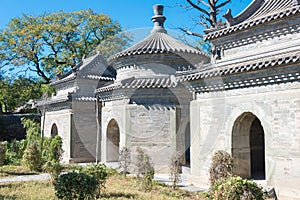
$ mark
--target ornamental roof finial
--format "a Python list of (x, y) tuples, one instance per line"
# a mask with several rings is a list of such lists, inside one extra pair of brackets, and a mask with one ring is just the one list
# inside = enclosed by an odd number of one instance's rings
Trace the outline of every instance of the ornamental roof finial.
[(163, 7), (164, 9), (163, 5), (162, 5), (157, 4), (153, 6), (154, 14), (154, 16), (150, 19), (153, 21), (154, 25), (153, 29), (151, 33), (159, 32), (166, 33), (168, 32), (164, 29), (164, 23), (166, 19), (165, 15), (164, 17), (163, 14)]

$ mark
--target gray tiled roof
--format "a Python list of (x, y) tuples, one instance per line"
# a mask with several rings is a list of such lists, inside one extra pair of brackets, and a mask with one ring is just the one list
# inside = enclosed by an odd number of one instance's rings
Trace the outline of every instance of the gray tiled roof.
[(205, 37), (205, 40), (213, 39), (214, 38), (232, 33), (233, 32), (248, 28), (253, 26), (282, 18), (293, 15), (299, 14), (300, 10), (299, 1), (295, 0), (254, 0), (243, 12), (236, 17), (232, 19), (236, 22), (229, 27), (228, 27), (208, 33)]
[(273, 58), (265, 59), (258, 62), (257, 61), (244, 63), (245, 64), (239, 64), (234, 66), (222, 68), (214, 69), (207, 71), (200, 72), (196, 73), (192, 73), (188, 75), (183, 75), (179, 77), (179, 81), (190, 81), (199, 79), (203, 79), (211, 77), (228, 75), (229, 74), (238, 73), (255, 70), (263, 68), (266, 68), (278, 65), (285, 64), (300, 62), (300, 56), (299, 52), (294, 52), (293, 54), (287, 55), (277, 56)]
[(100, 88), (97, 89), (97, 92), (104, 92), (113, 90), (118, 89), (126, 89), (130, 88), (134, 89), (145, 88), (166, 88), (175, 87), (177, 86), (177, 82), (175, 77), (162, 77), (160, 78), (132, 78), (126, 79), (120, 82), (116, 82), (108, 86)]
[(170, 36), (166, 33), (160, 32), (152, 32), (152, 34), (147, 37), (140, 42), (116, 54), (108, 60), (112, 60), (116, 59), (120, 57), (133, 55), (146, 54), (172, 53), (186, 53), (202, 55), (206, 55), (205, 53), (192, 47), (185, 44), (177, 40)]

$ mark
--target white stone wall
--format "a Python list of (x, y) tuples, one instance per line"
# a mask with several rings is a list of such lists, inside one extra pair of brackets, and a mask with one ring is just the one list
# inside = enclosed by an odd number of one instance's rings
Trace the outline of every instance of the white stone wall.
[(41, 127), (43, 128), (44, 126), (44, 135), (47, 137), (51, 137), (51, 129), (54, 123), (55, 124), (56, 124), (58, 131), (58, 135), (62, 138), (63, 144), (63, 151), (64, 149), (63, 158), (62, 162), (69, 162), (69, 160), (71, 156), (71, 137), (72, 111), (69, 109), (64, 109), (64, 110), (48, 112), (45, 113), (45, 118), (44, 120), (42, 116), (41, 123)]
[(261, 87), (240, 89), (212, 93), (198, 94), (196, 99), (191, 102), (191, 181), (193, 181), (207, 186), (209, 177), (209, 168), (211, 158), (215, 151), (221, 149), (231, 153), (232, 144), (232, 130), (235, 120), (242, 114), (246, 112), (251, 112), (260, 120), (264, 130), (265, 136), (265, 150), (266, 178), (267, 184), (275, 187), (277, 194), (282, 199), (299, 199), (300, 195), (300, 91), (300, 83), (296, 82), (292, 83)]
[(119, 148), (126, 147), (132, 150), (131, 151), (133, 160), (135, 159), (136, 153), (136, 149), (140, 147), (150, 156), (154, 165), (156, 172), (163, 172), (168, 173), (168, 167), (172, 153), (176, 150), (176, 128), (177, 124), (176, 115), (176, 108), (171, 106), (164, 106), (158, 105), (147, 107), (143, 106), (143, 105), (127, 104), (126, 100), (119, 100), (121, 101), (106, 102), (104, 107), (102, 109), (102, 128), (101, 157), (101, 161), (106, 162), (107, 129), (109, 122), (113, 119), (118, 123), (120, 132), (120, 143)]

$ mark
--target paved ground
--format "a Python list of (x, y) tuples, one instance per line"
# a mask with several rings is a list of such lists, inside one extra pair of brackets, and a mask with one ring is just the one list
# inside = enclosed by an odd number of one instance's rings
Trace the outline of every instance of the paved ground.
[[(199, 187), (194, 186), (187, 183), (187, 179), (185, 177), (181, 177), (181, 182), (179, 184), (179, 188), (190, 191), (194, 192), (195, 191), (206, 191), (207, 189)], [(168, 185), (171, 185), (171, 181), (169, 179), (169, 174), (155, 174), (154, 176), (154, 180), (157, 180), (162, 182)]]
[[(27, 175), (11, 177), (4, 178), (0, 178), (0, 183), (10, 182), (27, 181), (28, 181), (47, 180), (51, 178), (49, 174), (41, 174), (37, 175)], [(184, 189), (190, 191), (204, 191), (207, 189), (189, 185), (188, 185), (185, 178), (180, 179), (182, 180), (179, 185), (179, 188)], [(167, 174), (155, 174), (154, 179), (162, 182), (166, 184), (171, 185), (171, 181), (169, 179), (169, 175)]]
[(9, 182), (26, 181), (33, 181), (42, 180), (46, 180), (51, 178), (49, 174), (40, 174), (38, 175), (26, 175), (10, 177), (4, 178), (0, 178), (0, 183)]

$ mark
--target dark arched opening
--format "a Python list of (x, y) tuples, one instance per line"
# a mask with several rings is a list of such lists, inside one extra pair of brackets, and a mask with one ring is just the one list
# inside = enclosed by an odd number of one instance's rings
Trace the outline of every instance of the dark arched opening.
[(188, 123), (185, 129), (185, 164), (186, 166), (190, 166), (190, 144), (191, 146), (190, 137), (190, 123)]
[(51, 128), (51, 137), (56, 137), (54, 136), (58, 135), (58, 129), (56, 124), (53, 124)]
[(265, 179), (265, 150), (264, 131), (260, 121), (253, 113), (247, 112), (238, 117), (235, 122), (233, 127), (232, 136), (232, 155), (234, 159), (234, 174), (238, 175), (244, 178), (261, 179)]
[(113, 119), (109, 122), (107, 129), (107, 134), (106, 153), (106, 161), (109, 162), (117, 162), (119, 157), (119, 151), (120, 135), (118, 123)]

